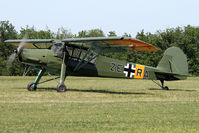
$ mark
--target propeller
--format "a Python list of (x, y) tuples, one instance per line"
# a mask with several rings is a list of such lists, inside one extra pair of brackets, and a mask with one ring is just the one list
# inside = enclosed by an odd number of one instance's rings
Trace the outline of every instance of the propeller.
[(28, 36), (28, 34), (26, 33), (23, 38), (18, 47), (15, 51), (14, 49), (14, 53), (11, 54), (8, 59), (7, 64), (7, 65), (8, 70), (12, 65), (13, 62), (17, 55), (19, 55), (22, 51), (25, 45), (26, 45), (26, 41)]

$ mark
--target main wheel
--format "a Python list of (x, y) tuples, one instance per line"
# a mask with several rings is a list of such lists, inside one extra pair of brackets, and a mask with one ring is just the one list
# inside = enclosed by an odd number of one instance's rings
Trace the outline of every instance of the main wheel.
[(66, 86), (63, 84), (58, 84), (57, 88), (57, 92), (63, 92), (67, 91)]
[(35, 83), (29, 83), (27, 87), (28, 91), (36, 91), (37, 87), (33, 84)]

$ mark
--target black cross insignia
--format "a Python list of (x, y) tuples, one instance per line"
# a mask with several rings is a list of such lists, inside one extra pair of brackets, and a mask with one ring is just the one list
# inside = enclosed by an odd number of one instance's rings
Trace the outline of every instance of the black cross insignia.
[(126, 77), (132, 78), (132, 77), (135, 73), (135, 69), (133, 64), (127, 64), (124, 68), (124, 72)]

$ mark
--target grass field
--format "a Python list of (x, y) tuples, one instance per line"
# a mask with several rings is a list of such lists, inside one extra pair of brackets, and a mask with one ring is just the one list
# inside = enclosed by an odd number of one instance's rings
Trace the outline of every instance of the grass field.
[[(55, 89), (57, 84), (55, 81), (49, 82), (38, 86), (38, 90), (34, 92), (27, 91), (26, 87), (28, 83), (33, 81), (35, 77), (0, 77), (0, 132), (64, 132), (77, 132), (81, 133), (92, 132), (106, 133), (113, 132), (117, 133), (128, 132), (177, 132), (182, 133), (195, 132), (199, 132), (199, 77), (189, 78), (188, 80), (180, 81), (166, 82), (170, 89), (169, 91), (162, 90), (151, 81), (143, 80), (132, 80), (120, 79), (77, 77), (68, 77), (65, 83), (68, 87), (68, 91), (64, 93), (57, 93)], [(46, 79), (50, 77), (45, 77), (42, 79)]]

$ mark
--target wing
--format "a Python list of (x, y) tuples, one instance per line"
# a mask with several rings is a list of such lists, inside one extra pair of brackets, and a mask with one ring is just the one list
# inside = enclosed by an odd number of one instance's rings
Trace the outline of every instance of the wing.
[(6, 40), (5, 42), (15, 46), (19, 46), (21, 42), (25, 42), (25, 44), (24, 48), (37, 48), (39, 49), (44, 48), (48, 48), (52, 46), (54, 41), (53, 39), (29, 39), (25, 40)]
[(114, 52), (112, 51), (119, 52), (128, 50), (133, 51), (131, 50), (146, 51), (157, 51), (158, 49), (154, 46), (145, 42), (135, 39), (127, 37), (94, 37), (90, 38), (77, 38), (63, 39), (62, 42), (64, 42), (68, 45), (79, 46), (87, 47), (87, 48), (95, 46), (94, 47), (96, 48), (107, 49), (107, 51), (109, 51)]

